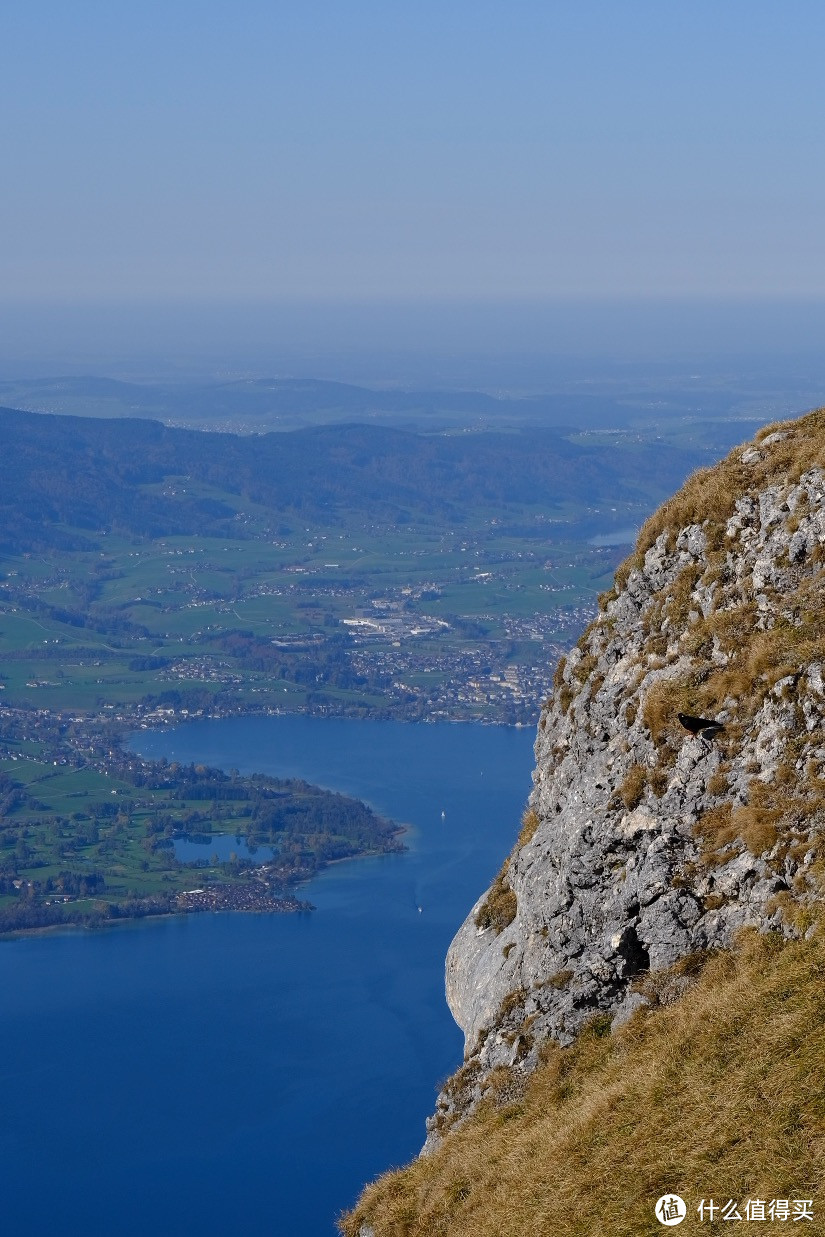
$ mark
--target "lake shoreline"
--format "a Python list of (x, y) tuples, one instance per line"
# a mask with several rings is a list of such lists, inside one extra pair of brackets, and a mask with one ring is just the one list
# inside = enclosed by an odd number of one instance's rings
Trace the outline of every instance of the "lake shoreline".
[[(218, 883), (201, 890), (183, 891), (177, 894), (178, 904), (166, 910), (136, 911), (132, 914), (125, 913), (109, 916), (102, 913), (90, 922), (63, 920), (55, 923), (0, 931), (0, 942), (65, 932), (93, 933), (115, 929), (143, 921), (156, 921), (202, 914), (232, 914), (275, 915), (307, 914), (318, 910), (313, 902), (290, 895), (269, 897), (250, 890), (246, 884), (235, 885)], [(361, 853), (323, 861), (311, 876), (297, 879), (293, 885), (296, 891), (310, 884), (328, 870), (336, 866), (389, 855), (406, 853), (407, 847), (403, 846), (397, 850), (367, 850)], [(258, 905), (220, 905), (198, 900), (181, 904), (180, 899), (204, 892), (208, 895), (213, 893), (219, 898), (241, 902), (245, 893), (261, 898)], [(395, 839), (410, 831), (411, 826), (402, 823), (393, 830), (392, 835)], [(212, 839), (244, 836), (227, 831), (213, 834)], [(191, 864), (193, 875), (198, 872), (198, 866)]]
[[(306, 1237), (335, 1237), (334, 1216), (353, 1204), (363, 1184), (392, 1163), (407, 1162), (420, 1147), (436, 1081), (461, 1063), (461, 1036), (443, 1000), (443, 959), (455, 930), (496, 871), (515, 836), (532, 767), (531, 736), (509, 728), (408, 726), (292, 717), (206, 723), (139, 739), (144, 758), (261, 770), (268, 776), (320, 781), (374, 804), (383, 816), (406, 824), (407, 853), (382, 863), (335, 859), (297, 895), (316, 904), (316, 913), (207, 912), (146, 916), (146, 931), (134, 919), (110, 920), (91, 928), (59, 924), (0, 949), (0, 982), (6, 995), (0, 1030), (0, 1059), (15, 1063), (4, 1075), (4, 1122), (0, 1148), (9, 1185), (3, 1202), (7, 1224), (29, 1232), (33, 1197), (40, 1231), (58, 1229), (67, 1216), (82, 1216), (88, 1237), (103, 1237), (116, 1213), (121, 1237), (143, 1237), (162, 1215), (164, 1230), (222, 1237), (239, 1225), (268, 1232), (277, 1199), (277, 1228)], [(71, 1113), (73, 1138), (67, 1137), (62, 1113)], [(234, 820), (224, 827), (231, 836), (246, 828)], [(39, 1170), (45, 1156), (51, 1168), (47, 1181)]]
[[(399, 851), (404, 828), (337, 786), (326, 789), (307, 779), (272, 778), (255, 765), (244, 776), (220, 763), (143, 758), (138, 749), (146, 736), (170, 735), (170, 729), (92, 732), (81, 722), (70, 727), (40, 714), (34, 731), (25, 715), (7, 716), (0, 789), (14, 804), (4, 835), (5, 861), (0, 873), (0, 939), (65, 926), (102, 926), (125, 920), (211, 910), (247, 910), (273, 914), (307, 908), (296, 892), (334, 860)], [(230, 853), (197, 855), (199, 862), (175, 853), (174, 838), (226, 839), (248, 834), (254, 850), (240, 860)]]

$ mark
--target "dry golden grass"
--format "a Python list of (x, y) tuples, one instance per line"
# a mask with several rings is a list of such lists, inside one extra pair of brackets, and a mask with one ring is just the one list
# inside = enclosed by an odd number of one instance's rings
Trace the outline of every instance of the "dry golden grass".
[[(721, 752), (725, 771), (738, 755), (751, 724), (780, 680), (787, 680), (778, 691), (785, 705), (794, 707), (798, 692), (797, 681), (807, 665), (825, 660), (825, 629), (820, 618), (825, 609), (825, 572), (802, 579), (797, 587), (775, 602), (777, 618), (771, 630), (758, 630), (754, 603), (749, 601), (698, 620), (687, 629), (687, 650), (694, 655), (694, 668), (679, 678), (656, 681), (642, 696), (642, 719), (657, 750), (660, 771), (671, 766), (685, 738), (676, 718), (679, 711), (713, 717), (726, 708), (730, 715), (714, 744)], [(753, 780), (746, 805), (722, 805), (705, 814), (695, 830), (709, 859), (739, 837), (753, 854), (767, 853), (800, 817), (811, 819), (825, 811), (825, 781), (809, 754), (818, 750), (824, 741), (821, 733), (788, 724), (780, 763), (769, 783)], [(707, 784), (711, 795), (724, 795), (727, 781), (722, 771)], [(706, 656), (714, 645), (728, 656), (726, 665), (713, 665)], [(749, 771), (761, 772), (757, 761)]]
[(588, 679), (598, 663), (598, 659), (593, 653), (586, 653), (581, 659), (573, 671), (573, 675), (581, 686)]
[(515, 919), (517, 911), (517, 896), (506, 881), (506, 868), (500, 872), (493, 883), (484, 901), (475, 916), (476, 926), (482, 929), (493, 928), (498, 935)]
[(525, 811), (522, 817), (522, 824), (518, 839), (518, 847), (525, 847), (532, 839), (540, 823), (540, 818), (534, 809), (528, 807)]
[(709, 794), (715, 797), (719, 797), (726, 793), (729, 788), (728, 772), (728, 768), (720, 767), (712, 774), (707, 783), (707, 790)]
[[(775, 431), (786, 434), (785, 440), (765, 448), (765, 458), (753, 464), (743, 465), (740, 460), (745, 444), (734, 448), (727, 458), (711, 468), (701, 469), (691, 476), (680, 491), (658, 509), (642, 527), (633, 552), (616, 571), (615, 590), (623, 587), (631, 571), (642, 564), (646, 552), (663, 532), (667, 534), (668, 547), (672, 548), (675, 536), (681, 528), (710, 521), (706, 534), (710, 551), (724, 548), (724, 524), (734, 512), (736, 499), (745, 493), (762, 489), (778, 481), (793, 485), (807, 469), (825, 466), (825, 409), (819, 409), (798, 420), (765, 426), (757, 435), (758, 444)], [(605, 606), (616, 590), (605, 595)]]
[(678, 712), (693, 712), (693, 695), (689, 686), (679, 679), (665, 679), (654, 682), (644, 694), (642, 705), (642, 720), (649, 731), (653, 742), (657, 748), (660, 762), (666, 765), (671, 764), (684, 738), (684, 731), (677, 717)]
[[(705, 565), (688, 564), (663, 592), (652, 599), (643, 616), (647, 670), (667, 664), (668, 646), (676, 642), (680, 654), (692, 657), (693, 666), (676, 678), (655, 681), (625, 705), (625, 721), (633, 725), (639, 713), (656, 750), (657, 764), (645, 777), (655, 794), (661, 795), (686, 737), (676, 718), (679, 711), (712, 717), (727, 711), (725, 729), (714, 742), (727, 767), (737, 756), (769, 694), (785, 679), (779, 693), (784, 704), (793, 708), (798, 694), (798, 679), (808, 665), (825, 661), (825, 574), (810, 562), (804, 571), (791, 573), (787, 591), (766, 590), (774, 616), (769, 630), (761, 630), (751, 579), (734, 582), (724, 527), (739, 495), (756, 493), (773, 483), (789, 488), (812, 466), (825, 467), (825, 408), (796, 421), (768, 427), (758, 435), (758, 443), (779, 430), (785, 438), (761, 448), (762, 456), (746, 466), (741, 462), (742, 446), (714, 468), (700, 471), (643, 526), (635, 552), (616, 574), (618, 588), (661, 534), (672, 549), (679, 529), (693, 523), (703, 524), (707, 545)], [(753, 783), (749, 803), (722, 805), (704, 816), (697, 829), (708, 862), (719, 862), (720, 852), (740, 838), (754, 854), (764, 854), (794, 829), (800, 819), (825, 820), (825, 773), (811, 758), (825, 742), (825, 735), (806, 731), (787, 717), (784, 750), (770, 786)], [(632, 769), (617, 794), (628, 808), (637, 805), (645, 791), (640, 769)], [(716, 607), (701, 616), (691, 599), (701, 571), (702, 584), (723, 584), (715, 596)], [(576, 678), (580, 680), (593, 661), (592, 625), (579, 643), (583, 655)], [(727, 789), (722, 774), (709, 783), (709, 793), (721, 798)], [(790, 523), (809, 510), (811, 502), (803, 491)], [(750, 762), (749, 772), (762, 773), (758, 762)], [(574, 694), (565, 686), (565, 709)]]
[(554, 674), (553, 681), (554, 690), (553, 697), (557, 701), (562, 713), (566, 713), (574, 696), (572, 689), (568, 686), (563, 677), (567, 662), (567, 658), (563, 655), (559, 660)]
[(655, 1007), (667, 1005), (682, 997), (710, 960), (719, 956), (719, 951), (702, 949), (686, 955), (669, 968), (664, 970), (647, 972), (634, 981), (631, 990), (642, 995)]
[(710, 810), (702, 816), (695, 827), (695, 835), (703, 840), (705, 851), (720, 851), (741, 838), (749, 852), (757, 857), (771, 850), (779, 836), (778, 822), (782, 815), (782, 809), (749, 804), (734, 808), (728, 803)]
[(627, 772), (618, 791), (619, 796), (627, 809), (632, 810), (640, 803), (647, 785), (647, 777), (646, 770), (641, 766), (635, 763)]
[(503, 999), (499, 1007), (496, 1018), (497, 1023), (503, 1021), (511, 1014), (523, 1005), (525, 998), (525, 993), (521, 990), (517, 989), (507, 994)]
[(671, 538), (681, 528), (708, 520), (719, 527), (734, 513), (736, 498), (748, 490), (761, 490), (776, 482), (795, 483), (802, 473), (813, 467), (825, 467), (825, 409), (819, 409), (798, 420), (765, 427), (757, 436), (758, 443), (777, 431), (787, 434), (785, 440), (765, 449), (763, 460), (747, 465), (741, 464), (742, 446), (735, 448), (726, 459), (711, 468), (700, 470), (691, 476), (679, 492), (659, 509), (641, 528), (635, 555), (643, 555), (663, 531)]
[[(701, 841), (704, 862), (717, 863), (729, 858), (731, 845), (740, 840), (753, 855), (765, 855), (780, 841), (773, 864), (775, 870), (780, 871), (788, 853), (797, 860), (806, 853), (818, 855), (825, 821), (825, 783), (809, 772), (803, 775), (790, 762), (779, 766), (772, 782), (754, 778), (748, 785), (747, 802), (743, 804), (721, 803), (702, 814), (694, 827), (694, 834)], [(787, 746), (799, 745), (817, 737), (817, 732), (797, 739)]]
[[(661, 1231), (651, 1210), (659, 1195), (677, 1191), (691, 1208), (680, 1234), (727, 1232), (724, 1225), (699, 1224), (695, 1208), (701, 1198), (736, 1199), (812, 1198), (815, 1222), (799, 1226), (809, 1233), (825, 1233), (825, 944), (821, 933), (810, 940), (790, 943), (749, 932), (735, 955), (705, 957), (703, 973), (679, 1000), (635, 1018), (612, 1036), (595, 1027), (568, 1050), (547, 1045), (546, 1060), (514, 1102), (486, 1103), (431, 1156), (383, 1177), (366, 1190), (355, 1210), (341, 1219), (341, 1232), (356, 1237), (360, 1224), (369, 1221), (378, 1237), (643, 1237)], [(764, 1221), (759, 1232), (787, 1232), (791, 1223)]]
[[(729, 571), (725, 522), (734, 513), (736, 499), (778, 482), (790, 488), (810, 467), (825, 467), (825, 408), (794, 421), (767, 427), (756, 436), (759, 443), (777, 430), (786, 436), (763, 450), (763, 458), (748, 465), (741, 464), (742, 446), (735, 448), (727, 458), (711, 468), (700, 470), (642, 526), (634, 553), (617, 569), (614, 589), (599, 599), (602, 609), (622, 589), (632, 569), (641, 566), (647, 551), (663, 532), (669, 549), (673, 549), (678, 531), (691, 524), (703, 524), (707, 548), (702, 581), (706, 585), (715, 580), (726, 582)], [(748, 655), (754, 634), (756, 613), (748, 580), (736, 585), (740, 604), (736, 608), (714, 612), (690, 624), (691, 596), (702, 569), (690, 563), (669, 586), (665, 594), (653, 600), (644, 616), (647, 652), (665, 655), (678, 630), (682, 630), (682, 651), (706, 658), (715, 643), (735, 655), (742, 649)], [(748, 665), (743, 667), (741, 655), (726, 676), (716, 675), (716, 687), (726, 687), (726, 697), (709, 690), (703, 694), (717, 709), (728, 695), (737, 700), (742, 689), (748, 694), (761, 673), (757, 648)], [(565, 714), (579, 688), (587, 682), (597, 660), (590, 646), (594, 627), (592, 623), (577, 644), (583, 655), (574, 672), (575, 688), (562, 681), (563, 661), (555, 677), (555, 698)], [(762, 644), (762, 653), (773, 666), (798, 664), (803, 634), (787, 621), (775, 639), (785, 641), (789, 658), (780, 660), (770, 638)], [(825, 581), (802, 585), (819, 593), (820, 604), (825, 598)], [(825, 561), (825, 547), (816, 547), (812, 559)], [(797, 508), (801, 515), (809, 506), (804, 492)], [(820, 616), (822, 605), (809, 607), (808, 614)], [(665, 616), (671, 622), (666, 634), (660, 630)], [(732, 586), (728, 579), (724, 591), (730, 601)], [(825, 638), (819, 636), (819, 647), (825, 653)], [(811, 644), (811, 625), (803, 623)]]

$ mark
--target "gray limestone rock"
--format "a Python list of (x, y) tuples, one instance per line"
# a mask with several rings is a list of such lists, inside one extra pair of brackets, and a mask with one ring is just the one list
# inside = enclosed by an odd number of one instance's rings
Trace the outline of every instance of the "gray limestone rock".
[[(721, 805), (738, 821), (757, 780), (771, 786), (790, 760), (788, 743), (796, 727), (818, 734), (825, 717), (825, 681), (821, 662), (792, 668), (774, 682), (755, 716), (740, 717), (737, 698), (727, 700), (718, 718), (742, 730), (722, 774), (719, 747), (685, 732), (667, 764), (645, 720), (645, 709), (662, 685), (693, 682), (706, 666), (726, 666), (731, 648), (715, 636), (710, 651), (700, 656), (690, 646), (697, 624), (753, 601), (751, 620), (759, 630), (771, 631), (784, 597), (818, 569), (812, 559), (815, 547), (825, 546), (825, 475), (812, 468), (791, 485), (774, 484), (736, 500), (734, 515), (722, 523), (723, 550), (712, 553), (709, 521), (659, 535), (562, 666), (559, 687), (541, 715), (535, 746), (536, 765), (529, 805), (539, 821), (530, 840), (512, 852), (503, 877), (516, 896), (515, 919), (501, 931), (476, 926), (482, 895), (452, 941), (446, 964), (447, 1001), (465, 1036), (466, 1083), (444, 1090), (424, 1150), (437, 1144), (444, 1123), (472, 1109), (488, 1072), (501, 1064), (524, 1074), (536, 1066), (542, 1039), (568, 1044), (590, 1018), (603, 1013), (623, 1021), (646, 1003), (633, 984), (650, 971), (667, 968), (692, 951), (727, 946), (742, 926), (784, 927), (771, 900), (804, 880), (811, 854), (752, 853), (741, 838), (731, 841), (719, 862), (703, 866), (696, 822)], [(771, 446), (788, 436), (779, 432), (740, 454), (742, 465), (760, 467)], [(693, 581), (687, 603), (667, 611), (669, 597), (678, 579)]]

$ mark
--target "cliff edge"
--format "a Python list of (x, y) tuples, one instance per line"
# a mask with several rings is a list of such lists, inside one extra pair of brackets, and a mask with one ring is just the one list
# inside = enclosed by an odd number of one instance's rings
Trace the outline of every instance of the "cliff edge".
[[(699, 472), (643, 526), (633, 556), (618, 571), (614, 590), (601, 598), (598, 616), (560, 666), (538, 725), (534, 784), (519, 840), (492, 888), (477, 901), (450, 947), (446, 970), (447, 1002), (465, 1034), (465, 1070), (440, 1097), (427, 1144), (482, 1096), (485, 1078), (498, 1066), (530, 1072), (547, 1037), (567, 1045), (595, 1013), (606, 1012), (620, 1021), (647, 1002), (640, 980), (690, 954), (729, 945), (737, 930), (749, 925), (795, 932), (802, 908), (819, 894), (814, 870), (825, 805), (825, 410), (767, 429), (715, 467)], [(691, 735), (678, 721), (678, 712), (719, 720), (725, 728), (711, 740)]]
[[(465, 1063), (442, 1089), (419, 1161), (376, 1182), (341, 1226), (349, 1235), (649, 1232), (657, 1189), (700, 1195), (724, 1190), (823, 1191), (825, 1093), (818, 1082), (825, 1056), (821, 845), (825, 811), (825, 421), (824, 408), (795, 421), (768, 427), (717, 465), (698, 473), (646, 523), (593, 623), (559, 666), (538, 726), (534, 783), (517, 842), (495, 881), (473, 907), (450, 947), (445, 971), (448, 1003), (465, 1036)], [(679, 713), (718, 721), (719, 732), (694, 735), (680, 723)]]

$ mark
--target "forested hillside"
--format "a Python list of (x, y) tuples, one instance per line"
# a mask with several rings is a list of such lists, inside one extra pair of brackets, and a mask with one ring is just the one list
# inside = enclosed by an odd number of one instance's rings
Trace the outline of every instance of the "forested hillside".
[[(287, 433), (245, 437), (172, 428), (142, 419), (107, 420), (36, 414), (0, 408), (0, 548), (10, 552), (51, 546), (86, 547), (99, 529), (150, 537), (195, 533), (226, 536), (240, 499), (269, 509), (275, 518), (303, 516), (335, 525), (362, 514), (383, 522), (462, 522), (470, 512), (489, 507), (562, 506), (567, 503), (633, 502), (650, 505), (650, 491), (680, 482), (690, 465), (700, 462), (700, 453), (641, 441), (618, 451), (613, 441), (578, 443), (553, 430), (430, 436), (365, 425), (319, 427)], [(184, 478), (210, 488), (195, 494), (168, 482)]]

